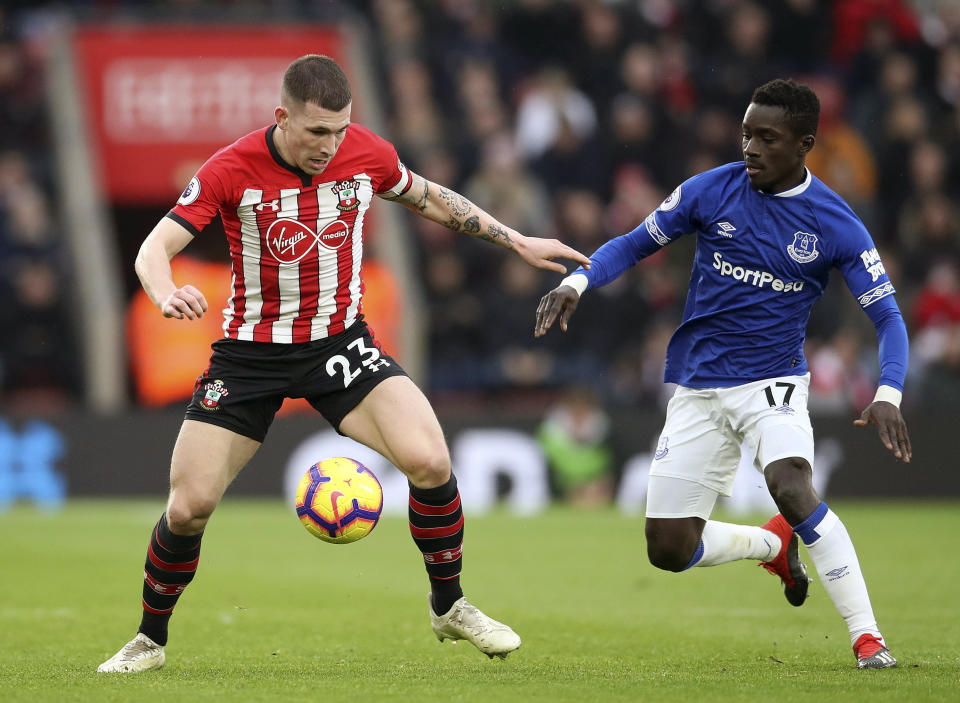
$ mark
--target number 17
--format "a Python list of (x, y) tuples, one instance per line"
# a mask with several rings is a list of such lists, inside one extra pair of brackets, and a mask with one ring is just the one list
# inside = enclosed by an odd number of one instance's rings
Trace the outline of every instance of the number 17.
[[(784, 387), (786, 388), (781, 405), (785, 406), (789, 405), (792, 394), (797, 384), (786, 382), (776, 382), (776, 387)], [(778, 405), (775, 400), (771, 386), (766, 386), (764, 389), (765, 395), (770, 407), (777, 407)]]

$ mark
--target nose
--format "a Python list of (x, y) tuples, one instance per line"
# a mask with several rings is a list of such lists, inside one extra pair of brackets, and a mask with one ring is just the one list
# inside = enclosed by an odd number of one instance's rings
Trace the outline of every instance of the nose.
[(744, 139), (743, 144), (743, 152), (745, 156), (750, 157), (754, 157), (759, 156), (759, 151), (754, 145), (754, 139)]
[(325, 155), (329, 156), (335, 152), (336, 148), (336, 136), (333, 134), (328, 134), (321, 137), (318, 142), (318, 145)]

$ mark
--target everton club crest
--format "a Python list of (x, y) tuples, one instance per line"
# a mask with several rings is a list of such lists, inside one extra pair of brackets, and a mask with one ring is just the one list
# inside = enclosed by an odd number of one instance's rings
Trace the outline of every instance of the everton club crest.
[(787, 251), (791, 258), (799, 263), (803, 264), (811, 262), (818, 258), (820, 252), (815, 248), (819, 238), (815, 235), (799, 231), (794, 234), (794, 241), (787, 247)]
[(357, 208), (359, 204), (357, 190), (359, 185), (357, 181), (353, 180), (340, 181), (332, 187), (332, 191), (338, 196), (338, 203), (336, 206), (339, 210), (344, 211), (352, 210)]
[(203, 408), (209, 410), (216, 410), (221, 399), (229, 394), (229, 392), (221, 380), (218, 380), (205, 384), (205, 394), (201, 402)]

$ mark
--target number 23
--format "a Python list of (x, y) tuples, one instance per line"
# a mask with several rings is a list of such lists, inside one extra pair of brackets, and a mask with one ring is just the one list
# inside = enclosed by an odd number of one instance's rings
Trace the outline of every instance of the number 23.
[[(343, 376), (344, 389), (363, 372), (361, 368), (352, 368), (350, 361), (346, 356), (337, 354), (328, 359), (325, 368), (330, 377), (337, 375), (338, 368)], [(348, 344), (348, 349), (356, 349), (362, 356), (360, 363), (361, 367), (369, 367), (380, 358), (380, 351), (375, 347), (367, 347), (361, 337)]]

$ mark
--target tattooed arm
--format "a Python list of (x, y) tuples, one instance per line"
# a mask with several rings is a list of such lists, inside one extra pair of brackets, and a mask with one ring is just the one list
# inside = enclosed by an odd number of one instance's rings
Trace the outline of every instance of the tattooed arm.
[(553, 262), (553, 258), (568, 258), (589, 268), (589, 258), (555, 239), (544, 239), (525, 236), (504, 225), (460, 194), (429, 181), (411, 171), (411, 187), (401, 196), (380, 196), (398, 202), (417, 214), (459, 232), (512, 249), (526, 262), (535, 267), (566, 273), (566, 269), (563, 265)]

